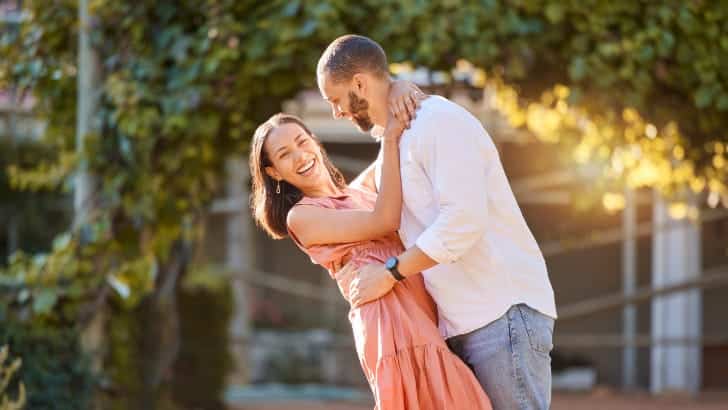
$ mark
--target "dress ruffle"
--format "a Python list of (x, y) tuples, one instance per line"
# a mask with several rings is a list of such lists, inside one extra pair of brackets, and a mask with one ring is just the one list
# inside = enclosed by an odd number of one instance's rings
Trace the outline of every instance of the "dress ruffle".
[(475, 409), (491, 409), (491, 404), (472, 374), (471, 370), (450, 351), (445, 347), (428, 344), (399, 350), (395, 354), (382, 358), (377, 365), (375, 376), (370, 382), (377, 404), (376, 410), (406, 409), (411, 410), (452, 410)]

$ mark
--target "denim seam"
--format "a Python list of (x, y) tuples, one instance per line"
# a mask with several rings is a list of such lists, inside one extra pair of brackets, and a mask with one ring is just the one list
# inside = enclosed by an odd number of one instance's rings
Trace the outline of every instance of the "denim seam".
[(525, 397), (524, 392), (526, 389), (521, 373), (520, 364), (520, 357), (518, 353), (518, 345), (520, 344), (519, 335), (510, 314), (508, 316), (509, 336), (511, 347), (515, 380), (517, 385), (518, 405), (520, 409), (526, 409), (525, 404)]

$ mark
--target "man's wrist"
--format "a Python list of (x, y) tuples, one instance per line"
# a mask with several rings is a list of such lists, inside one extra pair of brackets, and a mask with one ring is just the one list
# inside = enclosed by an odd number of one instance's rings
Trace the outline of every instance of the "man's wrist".
[(385, 264), (385, 268), (390, 272), (392, 278), (396, 281), (400, 281), (406, 278), (398, 271), (399, 259), (395, 256), (388, 258)]
[(415, 245), (408, 249), (398, 256), (399, 263), (398, 266), (398, 270), (402, 276), (406, 277), (417, 274), (439, 264), (431, 258), (419, 248)]

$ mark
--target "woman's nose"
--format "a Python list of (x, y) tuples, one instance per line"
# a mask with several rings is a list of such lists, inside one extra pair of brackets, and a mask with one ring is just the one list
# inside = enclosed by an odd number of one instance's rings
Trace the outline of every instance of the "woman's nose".
[(296, 164), (300, 162), (306, 158), (303, 158), (305, 154), (302, 150), (296, 150), (292, 153), (292, 157), (294, 161)]

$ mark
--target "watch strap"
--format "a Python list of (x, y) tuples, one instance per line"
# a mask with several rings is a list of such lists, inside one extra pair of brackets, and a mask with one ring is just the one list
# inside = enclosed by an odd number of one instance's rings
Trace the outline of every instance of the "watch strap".
[(398, 267), (399, 262), (397, 258), (395, 257), (393, 258), (397, 261), (395, 261), (394, 266), (390, 267), (387, 268), (392, 275), (397, 281), (401, 281), (405, 279), (405, 277), (399, 272)]

